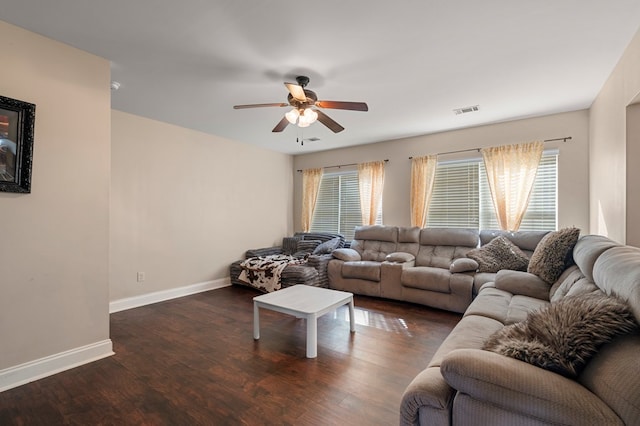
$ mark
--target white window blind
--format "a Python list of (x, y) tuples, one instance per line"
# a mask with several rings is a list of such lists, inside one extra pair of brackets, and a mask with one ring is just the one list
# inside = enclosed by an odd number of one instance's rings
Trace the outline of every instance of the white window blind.
[(427, 222), (428, 227), (478, 228), (479, 190), (478, 182), (479, 176), (479, 165), (478, 160), (471, 161), (442, 163), (438, 164), (434, 181), (432, 197), (429, 207)]
[[(455, 227), (462, 228), (499, 229), (493, 206), (483, 163), (481, 159), (476, 158), (462, 161), (439, 163), (435, 176), (432, 199), (428, 214), (427, 225), (431, 227)], [(557, 151), (550, 151), (543, 154), (530, 199), (528, 208), (521, 225), (520, 230), (557, 230)]]
[[(343, 234), (347, 240), (353, 239), (355, 227), (362, 225), (362, 217), (361, 213), (357, 170), (337, 173), (325, 173), (322, 178), (310, 231), (319, 232), (330, 232)], [(380, 208), (377, 215), (376, 223), (382, 223), (382, 213)]]

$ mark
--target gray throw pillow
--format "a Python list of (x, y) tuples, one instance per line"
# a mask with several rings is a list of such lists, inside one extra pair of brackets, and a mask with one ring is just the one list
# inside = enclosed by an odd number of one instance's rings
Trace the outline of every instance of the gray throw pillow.
[(570, 227), (546, 234), (538, 244), (530, 259), (527, 271), (538, 276), (548, 283), (553, 284), (572, 261), (572, 251), (579, 237), (580, 231), (578, 228)]
[(482, 247), (469, 251), (466, 256), (471, 259), (475, 260), (478, 264), (478, 272), (487, 272), (494, 273), (504, 269), (520, 271), (526, 271), (529, 260), (525, 253), (507, 238), (503, 236), (498, 236)]
[(624, 301), (601, 293), (581, 296), (567, 297), (544, 308), (530, 313), (525, 321), (506, 326), (490, 336), (482, 348), (494, 352), (538, 366), (570, 378), (576, 378), (586, 364), (597, 352), (600, 346), (612, 340), (616, 336), (634, 332), (639, 327), (628, 305)]
[(341, 238), (337, 237), (330, 240), (324, 242), (320, 244), (313, 250), (312, 254), (317, 255), (325, 254), (329, 254), (339, 247), (341, 243)]

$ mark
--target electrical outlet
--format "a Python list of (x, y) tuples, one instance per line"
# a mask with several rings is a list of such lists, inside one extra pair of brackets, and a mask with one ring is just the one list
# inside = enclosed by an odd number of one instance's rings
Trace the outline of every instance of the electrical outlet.
[(145, 272), (137, 272), (137, 282), (144, 282), (145, 280)]

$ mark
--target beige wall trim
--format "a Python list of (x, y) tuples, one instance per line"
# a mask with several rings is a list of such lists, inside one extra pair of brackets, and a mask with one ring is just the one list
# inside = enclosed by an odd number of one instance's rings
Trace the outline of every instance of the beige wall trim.
[(76, 348), (19, 365), (8, 368), (0, 371), (0, 392), (8, 390), (58, 373), (67, 370), (114, 355), (112, 348), (112, 341), (109, 339)]
[(224, 278), (170, 289), (145, 294), (137, 296), (120, 299), (110, 302), (109, 307), (109, 312), (114, 313), (129, 309), (143, 306), (168, 300), (229, 286), (231, 285), (229, 276)]

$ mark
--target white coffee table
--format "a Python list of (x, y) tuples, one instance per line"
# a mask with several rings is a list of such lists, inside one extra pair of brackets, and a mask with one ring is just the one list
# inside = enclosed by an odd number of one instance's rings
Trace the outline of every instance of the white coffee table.
[(355, 332), (353, 293), (303, 285), (295, 285), (270, 293), (254, 297), (254, 339), (260, 339), (259, 308), (268, 309), (306, 319), (307, 334), (306, 339), (306, 358), (317, 358), (317, 318), (324, 314), (335, 310), (342, 305), (349, 304), (350, 332)]

